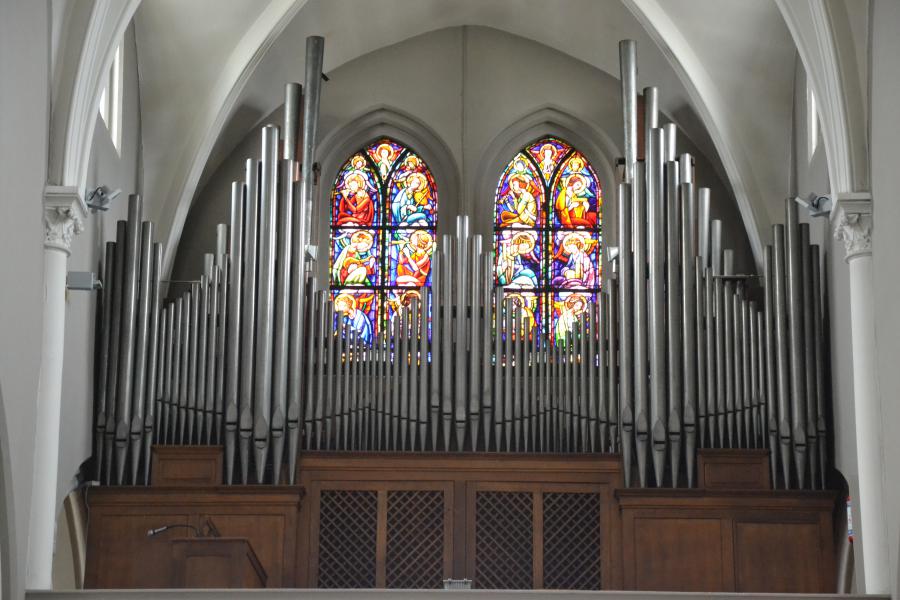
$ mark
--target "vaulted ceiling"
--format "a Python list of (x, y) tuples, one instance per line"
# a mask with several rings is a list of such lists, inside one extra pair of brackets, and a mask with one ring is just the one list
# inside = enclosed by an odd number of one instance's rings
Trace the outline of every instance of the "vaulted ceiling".
[[(484, 25), (536, 41), (618, 77), (618, 40), (628, 38), (638, 40), (639, 86), (660, 86), (661, 108), (714, 164), (733, 189), (756, 256), (768, 238), (768, 225), (778, 219), (788, 188), (791, 112), (796, 49), (775, 0), (380, 0), (374, 1), (348, 0), (155, 0), (141, 3), (135, 16), (141, 91), (145, 200), (167, 239), (167, 269), (171, 264), (187, 211), (206, 172), (210, 172), (261, 119), (281, 104), (285, 81), (302, 81), (306, 36), (321, 35), (325, 38), (325, 72), (373, 51), (433, 30), (462, 25)], [(609, 135), (620, 144), (621, 133), (613, 130)]]

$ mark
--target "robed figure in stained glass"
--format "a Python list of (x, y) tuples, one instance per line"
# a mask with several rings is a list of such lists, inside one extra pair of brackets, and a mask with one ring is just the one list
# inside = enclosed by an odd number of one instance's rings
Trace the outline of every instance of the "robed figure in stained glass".
[(539, 258), (537, 250), (537, 234), (531, 231), (511, 232), (506, 231), (501, 233), (497, 251), (496, 270), (497, 284), (510, 287), (529, 289), (538, 287), (538, 280)]
[(500, 199), (501, 205), (499, 216), (500, 226), (523, 227), (534, 227), (537, 219), (537, 201), (529, 189), (533, 184), (525, 174), (514, 174), (509, 177), (508, 192)]
[(347, 292), (341, 292), (336, 294), (333, 300), (335, 311), (343, 315), (350, 323), (353, 328), (358, 334), (360, 339), (365, 342), (371, 342), (374, 334), (374, 293), (368, 293), (355, 294)]
[(431, 266), (431, 257), (433, 245), (433, 237), (431, 233), (425, 230), (415, 230), (411, 232), (399, 232), (395, 235), (398, 239), (392, 242), (396, 247), (392, 254), (392, 262), (396, 262), (395, 271), (395, 283), (400, 286), (421, 287), (426, 286)]
[(584, 228), (593, 229), (597, 223), (596, 211), (593, 207), (595, 195), (591, 189), (591, 174), (585, 170), (585, 161), (576, 154), (569, 159), (564, 166), (558, 180), (554, 205), (555, 216), (559, 224), (565, 228)]
[(374, 224), (375, 212), (375, 207), (372, 197), (369, 192), (369, 186), (364, 172), (355, 171), (348, 173), (339, 192), (338, 209), (336, 224), (340, 226), (353, 225), (370, 226)]
[(414, 172), (403, 175), (403, 179), (399, 181), (395, 188), (395, 192), (391, 202), (391, 212), (392, 222), (398, 226), (424, 226), (431, 225), (434, 209), (432, 197), (428, 179), (424, 173)]
[(595, 258), (592, 251), (596, 242), (583, 232), (574, 231), (557, 233), (557, 242), (553, 258), (551, 286), (560, 288), (573, 289), (591, 289), (596, 287), (597, 280), (596, 273)]
[(335, 284), (352, 286), (369, 285), (373, 283), (377, 265), (376, 259), (372, 251), (375, 240), (373, 233), (368, 230), (357, 230), (348, 232), (334, 238), (335, 254), (332, 266), (332, 279)]

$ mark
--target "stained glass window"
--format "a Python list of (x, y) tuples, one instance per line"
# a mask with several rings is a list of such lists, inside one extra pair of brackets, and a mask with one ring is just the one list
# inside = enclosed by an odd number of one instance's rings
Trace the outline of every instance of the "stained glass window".
[(554, 137), (544, 137), (526, 146), (513, 157), (501, 174), (495, 197), (495, 283), (507, 289), (506, 297), (523, 309), (530, 323), (560, 338), (596, 298), (601, 286), (602, 194), (596, 173), (584, 155), (565, 141)]
[(399, 305), (409, 305), (413, 298), (421, 298), (421, 288), (431, 287), (431, 260), (436, 241), (437, 189), (431, 172), (423, 160), (411, 149), (391, 139), (384, 138), (371, 143), (348, 158), (337, 175), (332, 192), (330, 279), (336, 310), (356, 328), (361, 338), (368, 341), (392, 316)]

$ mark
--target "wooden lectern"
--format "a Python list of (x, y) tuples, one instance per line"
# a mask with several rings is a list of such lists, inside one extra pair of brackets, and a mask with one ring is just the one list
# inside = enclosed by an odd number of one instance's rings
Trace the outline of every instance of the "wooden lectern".
[(258, 558), (247, 539), (234, 537), (228, 538), (176, 538), (169, 541), (171, 561), (171, 582), (167, 587), (179, 589), (186, 588), (266, 588), (267, 575)]

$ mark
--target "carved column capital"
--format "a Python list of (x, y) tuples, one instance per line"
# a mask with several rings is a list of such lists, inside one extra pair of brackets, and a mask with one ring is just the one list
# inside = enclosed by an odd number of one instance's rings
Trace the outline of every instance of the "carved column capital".
[(848, 194), (839, 196), (832, 213), (832, 220), (835, 238), (844, 242), (846, 254), (845, 258), (848, 262), (854, 258), (872, 255), (872, 239), (873, 221), (871, 197), (867, 194)]
[(84, 221), (88, 215), (86, 204), (76, 188), (64, 186), (46, 186), (44, 194), (43, 209), (44, 235), (44, 248), (62, 251), (68, 256), (70, 252), (72, 239), (84, 230)]

